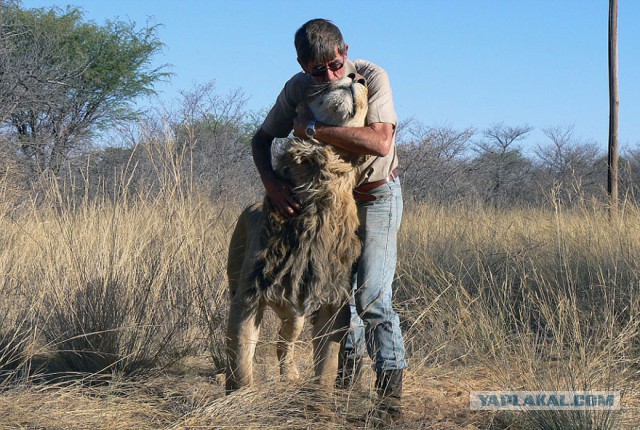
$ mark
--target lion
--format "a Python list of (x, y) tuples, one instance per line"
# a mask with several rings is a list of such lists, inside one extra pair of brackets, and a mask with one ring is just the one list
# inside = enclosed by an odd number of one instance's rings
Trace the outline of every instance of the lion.
[[(348, 329), (350, 316), (348, 302), (351, 292), (351, 277), (362, 248), (357, 233), (359, 224), (356, 204), (353, 194), (358, 175), (357, 167), (360, 157), (313, 139), (291, 138), (276, 161), (276, 174), (292, 185), (292, 189), (302, 206), (300, 214), (287, 220), (271, 205), (269, 198), (244, 210), (238, 220), (230, 242), (227, 270), (231, 299), (227, 331), (227, 348), (228, 362), (226, 380), (227, 394), (252, 383), (252, 363), (264, 308), (270, 306), (282, 321), (277, 343), (277, 352), (282, 378), (295, 381), (299, 375), (293, 359), (294, 345), (303, 328), (305, 316), (309, 316), (312, 323), (314, 371), (318, 383), (331, 391), (337, 374), (339, 344)], [(316, 120), (329, 125), (346, 126), (364, 126), (368, 104), (366, 84), (360, 76), (350, 75), (342, 79), (315, 87), (304, 103)]]

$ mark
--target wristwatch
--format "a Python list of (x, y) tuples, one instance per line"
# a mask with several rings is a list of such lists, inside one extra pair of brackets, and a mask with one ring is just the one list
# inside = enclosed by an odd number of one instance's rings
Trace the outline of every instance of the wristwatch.
[(316, 121), (314, 120), (310, 120), (307, 125), (305, 132), (307, 137), (311, 140), (314, 136), (316, 131), (315, 128)]

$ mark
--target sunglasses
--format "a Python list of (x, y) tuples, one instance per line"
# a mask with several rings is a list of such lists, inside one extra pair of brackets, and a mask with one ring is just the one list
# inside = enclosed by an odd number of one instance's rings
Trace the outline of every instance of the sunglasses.
[(315, 67), (311, 70), (310, 75), (317, 77), (322, 76), (326, 73), (328, 69), (334, 72), (339, 70), (344, 66), (344, 62), (340, 61), (335, 61), (331, 63), (330, 63), (326, 66), (321, 66)]

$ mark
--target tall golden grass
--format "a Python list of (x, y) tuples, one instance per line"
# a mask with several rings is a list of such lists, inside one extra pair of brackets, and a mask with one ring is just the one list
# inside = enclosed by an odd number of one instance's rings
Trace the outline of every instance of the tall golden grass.
[(548, 412), (544, 411), (514, 414), (509, 421), (527, 428), (616, 428), (639, 423), (636, 404), (640, 358), (640, 258), (640, 211), (634, 207), (625, 208), (624, 216), (611, 223), (605, 210), (584, 208), (566, 213), (558, 205), (552, 211), (535, 209), (500, 211), (479, 207), (436, 208), (418, 205), (404, 219), (397, 298), (402, 307), (407, 329), (406, 334), (415, 363), (429, 367), (452, 363), (456, 366), (483, 368), (487, 380), (475, 390), (620, 390), (627, 402), (626, 413)]
[[(321, 399), (306, 387), (308, 379), (289, 386), (277, 381), (274, 349), (275, 329), (267, 325), (267, 339), (258, 346), (258, 385), (225, 398), (218, 374), (223, 368), (227, 297), (224, 272), (227, 244), (241, 205), (210, 201), (193, 191), (190, 179), (181, 176), (180, 157), (163, 157), (171, 162), (158, 169), (159, 193), (131, 195), (125, 176), (115, 198), (72, 197), (53, 179), (45, 196), (24, 195), (19, 210), (0, 199), (0, 288), (0, 428), (268, 428), (276, 425), (288, 428), (367, 428), (366, 412), (373, 400), (369, 372), (359, 390)], [(632, 428), (640, 423), (638, 393), (640, 389), (640, 209), (628, 205), (613, 223), (602, 208), (586, 207), (568, 212), (562, 208), (498, 210), (466, 205), (443, 207), (407, 202), (400, 239), (395, 301), (403, 324), (410, 365), (406, 381), (407, 428), (426, 428)], [(470, 390), (614, 390), (623, 392), (623, 409), (619, 412), (585, 412), (471, 413), (463, 400)], [(311, 377), (308, 338), (299, 345), (301, 368)]]

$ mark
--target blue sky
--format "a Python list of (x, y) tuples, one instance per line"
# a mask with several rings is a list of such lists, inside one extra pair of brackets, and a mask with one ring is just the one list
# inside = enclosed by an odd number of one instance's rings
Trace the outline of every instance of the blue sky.
[[(299, 70), (293, 46), (293, 34), (298, 27), (309, 19), (321, 17), (330, 19), (340, 27), (348, 45), (350, 59), (363, 58), (383, 66), (389, 72), (399, 119), (413, 118), (426, 126), (474, 127), (480, 130), (498, 122), (513, 126), (528, 124), (536, 129), (524, 144), (530, 148), (547, 140), (540, 130), (547, 127), (574, 125), (574, 137), (594, 141), (605, 150), (608, 137), (608, 77), (607, 52), (608, 0), (403, 0), (390, 1), (224, 0), (22, 0), (24, 8), (74, 5), (84, 10), (86, 19), (102, 24), (107, 19), (119, 18), (143, 25), (147, 22), (160, 24), (159, 37), (167, 46), (155, 62), (172, 64), (173, 79), (159, 88), (163, 101), (175, 100), (179, 91), (214, 80), (221, 95), (240, 87), (249, 98), (248, 108), (256, 111), (272, 105), (285, 81)], [(640, 146), (640, 0), (619, 0), (620, 142), (622, 146)]]

